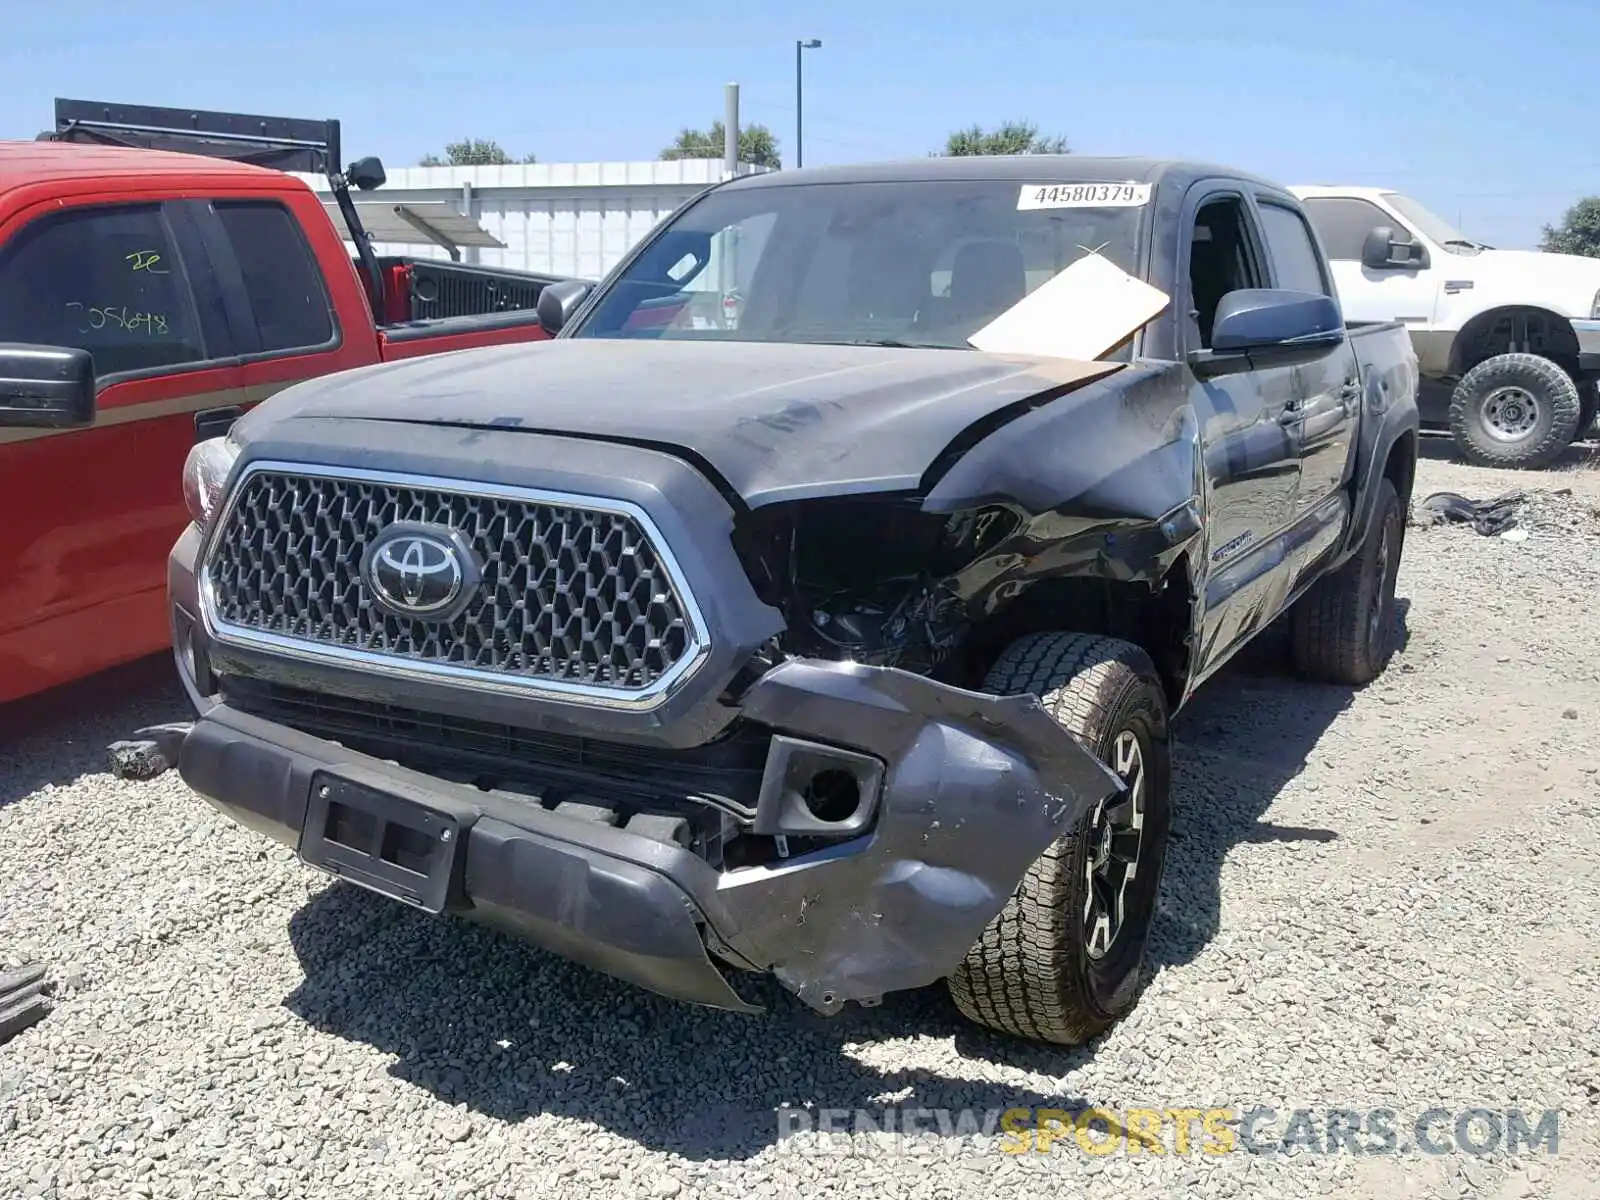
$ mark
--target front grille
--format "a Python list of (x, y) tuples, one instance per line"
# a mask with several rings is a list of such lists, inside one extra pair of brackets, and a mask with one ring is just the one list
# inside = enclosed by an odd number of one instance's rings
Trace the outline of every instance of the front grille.
[[(643, 513), (609, 502), (507, 489), (482, 493), (449, 481), (254, 463), (235, 488), (207, 561), (207, 596), (219, 637), (288, 649), (302, 648), (445, 675), (471, 675), (538, 688), (640, 697), (658, 693), (691, 666), (704, 644), (691, 601)], [(477, 559), (477, 584), (452, 616), (434, 620), (400, 615), (376, 603), (362, 566), (364, 554), (379, 534), (398, 521), (457, 531)]]

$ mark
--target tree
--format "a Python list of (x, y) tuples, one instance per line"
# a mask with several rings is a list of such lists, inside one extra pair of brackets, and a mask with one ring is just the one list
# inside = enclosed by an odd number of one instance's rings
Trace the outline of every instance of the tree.
[(950, 133), (944, 150), (934, 152), (934, 156), (957, 156), (1059, 154), (1070, 153), (1065, 136), (1041, 136), (1035, 123), (1026, 121), (1008, 121), (992, 131), (986, 131), (978, 124)]
[(1540, 249), (1547, 252), (1577, 255), (1600, 258), (1600, 195), (1581, 199), (1569, 208), (1558, 226), (1544, 225)]
[[(717, 120), (705, 131), (683, 128), (672, 145), (660, 152), (659, 158), (664, 161), (687, 159), (723, 159), (726, 128), (722, 120)], [(759, 123), (742, 128), (739, 132), (738, 158), (740, 162), (777, 169), (781, 166), (778, 141), (770, 129)]]
[(520, 162), (532, 164), (537, 161), (536, 156), (530, 153), (518, 161), (493, 140), (468, 138), (462, 141), (446, 143), (444, 158), (430, 153), (420, 160), (418, 165), (426, 167), (451, 166), (502, 165)]

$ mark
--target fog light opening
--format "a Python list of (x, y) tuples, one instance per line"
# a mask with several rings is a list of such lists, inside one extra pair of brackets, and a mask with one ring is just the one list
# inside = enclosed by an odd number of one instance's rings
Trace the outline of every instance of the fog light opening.
[(813, 776), (802, 794), (803, 803), (812, 816), (819, 821), (830, 823), (842, 823), (848, 821), (859, 809), (861, 798), (859, 782), (852, 773), (839, 769), (826, 769)]

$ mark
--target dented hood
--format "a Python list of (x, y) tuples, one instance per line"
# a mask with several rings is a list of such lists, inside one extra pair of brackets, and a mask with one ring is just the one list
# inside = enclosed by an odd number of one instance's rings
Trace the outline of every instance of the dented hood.
[(914, 488), (937, 456), (972, 423), (1030, 399), (1061, 393), (1120, 369), (1120, 364), (989, 354), (976, 351), (727, 342), (561, 339), (416, 358), (296, 384), (255, 409), (236, 426), (240, 439), (251, 440), (285, 419), (341, 418), (521, 430), (648, 444), (698, 459), (753, 507), (808, 496)]

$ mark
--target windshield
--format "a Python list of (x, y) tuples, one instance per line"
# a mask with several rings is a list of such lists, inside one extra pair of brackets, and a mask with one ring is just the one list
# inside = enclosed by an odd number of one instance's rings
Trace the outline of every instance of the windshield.
[(968, 348), (967, 337), (1085, 254), (1096, 251), (1129, 273), (1137, 273), (1140, 223), (1149, 185), (1072, 183), (1057, 186), (995, 180), (940, 180), (916, 182), (834, 183), (719, 189), (686, 210), (611, 283), (574, 336), (778, 342), (856, 343)]
[(1467, 254), (1491, 248), (1483, 243), (1465, 236), (1444, 220), (1413, 199), (1400, 193), (1384, 193), (1384, 198), (1394, 210), (1426, 238), (1450, 252)]

